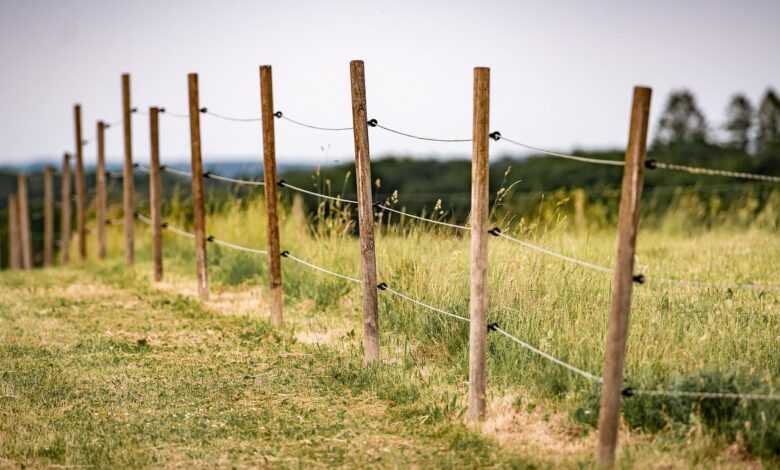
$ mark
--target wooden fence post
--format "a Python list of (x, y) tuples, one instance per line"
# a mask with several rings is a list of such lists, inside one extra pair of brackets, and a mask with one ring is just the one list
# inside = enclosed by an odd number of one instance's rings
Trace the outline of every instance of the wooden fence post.
[(45, 267), (51, 267), (54, 263), (54, 207), (55, 203), (54, 188), (54, 170), (52, 166), (47, 166), (44, 171), (44, 254), (43, 263)]
[(200, 118), (198, 78), (197, 73), (189, 73), (188, 78), (189, 110), (191, 145), (192, 195), (193, 205), (196, 260), (198, 290), (201, 300), (209, 300), (208, 284), (205, 216), (203, 178), (203, 171), (201, 151)]
[(473, 98), (472, 190), (471, 201), (470, 296), (469, 308), (470, 316), (469, 357), (469, 419), (475, 421), (484, 418), (486, 395), (486, 342), (487, 328), (486, 313), (488, 305), (487, 288), (488, 247), (487, 249), (489, 201), (489, 116), (490, 94), (490, 68), (476, 67), (474, 71)]
[(150, 137), (150, 165), (149, 186), (150, 208), (151, 227), (154, 268), (153, 267), (154, 282), (161, 282), (163, 278), (162, 238), (161, 205), (161, 183), (159, 169), (159, 107), (149, 107)]
[(70, 162), (71, 156), (67, 152), (63, 156), (62, 182), (61, 187), (61, 219), (60, 242), (60, 248), (62, 260), (62, 264), (68, 264), (69, 260), (71, 236), (71, 201), (72, 191), (71, 186), (72, 182)]
[(18, 184), (17, 189), (18, 221), (22, 259), (22, 265), (23, 269), (28, 270), (32, 269), (33, 265), (32, 246), (29, 205), (26, 175), (20, 174), (17, 177)]
[(634, 87), (628, 144), (625, 156), (625, 163), (619, 211), (617, 251), (616, 264), (612, 286), (612, 302), (608, 323), (604, 364), (602, 393), (598, 426), (599, 432), (597, 459), (600, 466), (610, 468), (614, 466), (617, 441), (625, 354), (632, 289), (634, 279), (634, 260), (639, 217), (639, 208), (643, 184), (649, 109), (651, 100), (651, 88)]
[(356, 190), (357, 194), (360, 246), (362, 258), (363, 314), (363, 332), (364, 362), (369, 363), (379, 360), (379, 347), (377, 281), (374, 230), (374, 222), (368, 127), (367, 120), (367, 107), (364, 65), (363, 61), (353, 60), (350, 65), (351, 90), (356, 169)]
[(126, 264), (131, 267), (134, 263), (134, 225), (135, 213), (134, 200), (135, 194), (134, 185), (132, 147), (131, 118), (132, 109), (131, 104), (130, 75), (126, 73), (121, 76), (124, 143), (123, 191), (123, 213), (125, 240), (125, 248)]
[(578, 188), (573, 191), (574, 206), (575, 212), (574, 216), (575, 222), (575, 227), (577, 231), (581, 233), (586, 231), (586, 227), (585, 208), (586, 198), (586, 194), (584, 188)]
[(8, 197), (8, 207), (7, 211), (8, 215), (9, 261), (9, 269), (22, 269), (22, 259), (20, 238), (18, 218), (19, 214), (17, 198), (17, 195), (12, 193)]
[(84, 171), (83, 154), (83, 146), (81, 122), (81, 107), (77, 103), (74, 107), (74, 121), (76, 156), (76, 166), (75, 170), (76, 184), (76, 217), (78, 240), (78, 248), (80, 259), (85, 260), (87, 256), (86, 221), (86, 184)]
[(105, 132), (106, 124), (102, 121), (97, 121), (97, 157), (96, 180), (96, 203), (97, 245), (97, 254), (99, 259), (104, 259), (107, 254), (106, 213), (107, 209), (106, 179), (105, 158)]
[(278, 202), (277, 187), (277, 176), (275, 154), (275, 140), (272, 75), (272, 69), (270, 65), (264, 65), (259, 68), (260, 80), (261, 108), (263, 143), (263, 152), (264, 194), (266, 198), (268, 250), (270, 273), (270, 290), (271, 306), (270, 313), (272, 325), (276, 327), (281, 326), (283, 321), (283, 304), (280, 251), (278, 216), (277, 206)]

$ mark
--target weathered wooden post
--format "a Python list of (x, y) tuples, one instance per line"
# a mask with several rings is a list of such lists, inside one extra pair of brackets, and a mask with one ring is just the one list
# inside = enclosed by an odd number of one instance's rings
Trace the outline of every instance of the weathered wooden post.
[(126, 73), (121, 75), (122, 99), (122, 114), (124, 141), (123, 191), (123, 214), (125, 238), (125, 250), (126, 264), (131, 267), (134, 263), (134, 224), (135, 212), (134, 197), (135, 195), (134, 184), (132, 148), (132, 115), (130, 81), (130, 75)]
[(54, 170), (52, 166), (47, 166), (44, 171), (44, 254), (43, 263), (45, 267), (51, 267), (54, 263), (54, 207), (55, 203), (54, 188)]
[(469, 304), (470, 320), (469, 353), (469, 419), (475, 421), (484, 418), (486, 397), (486, 342), (487, 328), (486, 313), (488, 305), (487, 288), (488, 247), (487, 249), (489, 201), (489, 118), (490, 96), (490, 68), (476, 67), (474, 71), (473, 96), (472, 186), (470, 223), (471, 227), (470, 268), (470, 300)]
[(22, 258), (22, 265), (23, 269), (28, 270), (32, 269), (33, 265), (32, 246), (29, 205), (26, 175), (20, 174), (17, 177), (17, 194), (18, 216), (19, 236)]
[(585, 208), (586, 198), (586, 194), (584, 188), (576, 188), (573, 193), (574, 204), (575, 214), (575, 227), (577, 231), (581, 233), (585, 232), (586, 228)]
[(97, 121), (97, 157), (96, 180), (96, 200), (97, 248), (97, 254), (99, 259), (104, 259), (107, 254), (106, 213), (107, 209), (106, 179), (105, 156), (105, 128), (108, 126), (102, 121)]
[(153, 259), (154, 264), (153, 273), (155, 282), (160, 282), (163, 276), (162, 235), (161, 209), (160, 200), (161, 186), (159, 162), (159, 107), (149, 107), (150, 129), (150, 165), (149, 186), (150, 208), (151, 227), (152, 237)]
[(196, 260), (198, 290), (201, 300), (208, 300), (209, 295), (208, 284), (205, 215), (203, 179), (203, 171), (201, 151), (200, 118), (198, 78), (197, 73), (189, 73), (188, 78), (189, 110), (191, 149), (192, 192), (194, 223)]
[(77, 103), (74, 107), (74, 122), (76, 154), (76, 166), (75, 170), (76, 184), (76, 219), (78, 239), (78, 248), (80, 259), (85, 260), (87, 256), (86, 221), (86, 184), (84, 171), (83, 154), (83, 146), (81, 122), (81, 107)]
[(277, 327), (282, 325), (283, 319), (283, 300), (281, 270), (278, 213), (277, 176), (275, 154), (275, 138), (272, 75), (272, 69), (270, 65), (264, 65), (259, 68), (260, 80), (261, 110), (263, 142), (264, 186), (268, 224), (267, 222), (268, 251), (270, 274), (270, 313), (272, 325)]
[(632, 288), (635, 279), (634, 274), (635, 251), (638, 228), (640, 200), (643, 186), (648, 120), (651, 98), (651, 88), (634, 87), (628, 144), (625, 156), (625, 163), (619, 211), (617, 251), (617, 256), (612, 287), (612, 301), (608, 324), (604, 363), (603, 384), (599, 418), (599, 434), (597, 458), (599, 466), (610, 468), (614, 466), (616, 445), (617, 445), (621, 395)]
[(62, 264), (68, 264), (69, 260), (71, 235), (71, 198), (72, 192), (71, 185), (72, 181), (70, 163), (71, 154), (65, 153), (63, 157), (62, 182), (61, 187), (61, 219), (60, 242), (60, 248), (62, 260)]
[(363, 312), (363, 332), (364, 362), (369, 363), (379, 360), (378, 302), (377, 297), (377, 279), (375, 250), (372, 190), (368, 128), (367, 119), (367, 107), (364, 65), (363, 61), (353, 59), (350, 63), (351, 90), (356, 169), (356, 189), (357, 193), (360, 246), (362, 258)]
[(8, 210), (9, 265), (9, 269), (23, 269), (19, 227), (18, 218), (19, 220), (19, 208), (16, 194), (13, 193), (8, 196)]

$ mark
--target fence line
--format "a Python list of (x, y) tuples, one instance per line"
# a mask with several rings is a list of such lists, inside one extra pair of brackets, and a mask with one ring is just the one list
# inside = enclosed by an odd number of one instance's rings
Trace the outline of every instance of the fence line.
[[(710, 399), (722, 398), (746, 400), (780, 400), (780, 395), (766, 394), (746, 394), (727, 392), (692, 392), (668, 390), (649, 390), (626, 387), (623, 392), (624, 396), (629, 397), (635, 395), (680, 397)], [(539, 349), (507, 331), (495, 322), (488, 325), (489, 330), (499, 333), (529, 351), (578, 375), (596, 384), (603, 384), (603, 378), (575, 366)], [(387, 293), (429, 310), (463, 322), (470, 322), (469, 318), (436, 307), (409, 296), (390, 287), (386, 283), (382, 283), (377, 286), (378, 291)], [(362, 283), (359, 279), (333, 271), (292, 255), (289, 251), (283, 251), (282, 256), (306, 267), (331, 276), (357, 284)], [(267, 251), (250, 248), (209, 237), (210, 241), (236, 250), (265, 255)], [(190, 238), (194, 238), (194, 234), (166, 224), (164, 228), (180, 235)], [(139, 213), (138, 218), (147, 224), (151, 224), (151, 220)]]
[[(541, 358), (603, 387), (599, 421), (599, 465), (610, 466), (614, 463), (621, 394), (625, 397), (639, 395), (707, 399), (780, 400), (780, 394), (743, 394), (727, 391), (685, 391), (624, 388), (624, 362), (633, 282), (645, 283), (644, 275), (633, 274), (644, 169), (659, 169), (701, 175), (718, 176), (778, 183), (780, 176), (681, 165), (645, 159), (651, 89), (635, 87), (630, 124), (629, 141), (625, 161), (592, 158), (551, 151), (502, 136), (499, 131), (489, 132), (489, 68), (474, 68), (474, 96), (473, 137), (468, 139), (429, 137), (388, 127), (367, 117), (363, 61), (351, 61), (350, 66), (353, 120), (351, 127), (322, 127), (286, 117), (281, 111), (274, 112), (270, 87), (270, 66), (261, 66), (261, 93), (262, 117), (238, 117), (213, 112), (199, 105), (197, 74), (189, 74), (189, 109), (188, 114), (159, 111), (174, 118), (189, 118), (193, 172), (158, 166), (154, 168), (190, 179), (193, 187), (194, 233), (160, 222), (156, 212), (154, 222), (127, 203), (133, 200), (129, 118), (137, 109), (130, 109), (129, 74), (122, 75), (125, 142), (124, 207), (127, 263), (132, 264), (132, 241), (133, 215), (143, 223), (154, 224), (159, 241), (159, 227), (195, 241), (198, 288), (201, 299), (208, 299), (206, 241), (230, 249), (269, 257), (273, 273), (279, 273), (280, 256), (332, 277), (363, 285), (364, 360), (370, 362), (379, 358), (379, 332), (377, 324), (377, 294), (383, 292), (435, 313), (469, 324), (469, 417), (483, 418), (486, 386), (486, 333), (495, 332)], [(490, 139), (507, 143), (549, 156), (583, 163), (624, 167), (619, 217), (617, 254), (614, 269), (562, 254), (506, 234), (496, 227), (488, 230), (488, 144)], [(614, 275), (611, 310), (608, 325), (603, 378), (575, 366), (539, 349), (504, 329), (497, 323), (487, 323), (487, 233), (545, 255), (595, 271)], [(344, 275), (295, 256), (288, 251), (279, 252), (278, 235), (271, 237), (276, 223), (275, 207), (269, 206), (269, 251), (256, 249), (225, 241), (206, 234), (202, 179), (212, 179), (240, 185), (264, 186), (267, 201), (276, 201), (276, 186), (324, 199), (358, 205), (362, 270), (360, 278)], [(368, 127), (377, 127), (384, 131), (417, 140), (450, 143), (473, 142), (472, 174), (471, 227), (411, 214), (380, 203), (372, 203)], [(391, 288), (384, 281), (377, 284), (373, 229), (375, 209), (450, 228), (471, 232), (471, 286), (468, 317), (433, 306)], [(358, 200), (330, 196), (275, 180), (273, 120), (272, 116), (299, 126), (322, 131), (354, 131)], [(245, 180), (202, 171), (199, 114), (234, 122), (263, 122), (264, 165), (266, 169), (264, 181)], [(82, 148), (91, 141), (81, 139), (80, 107), (75, 105), (79, 239), (82, 259), (86, 256), (84, 222), (84, 179), (82, 171)], [(695, 287), (774, 289), (776, 285), (712, 283), (658, 277), (657, 283)], [(71, 229), (62, 228), (63, 246), (66, 251)], [(271, 275), (271, 286), (281, 288), (281, 277)], [(272, 326), (281, 325), (281, 315), (276, 322), (272, 307)], [(69, 201), (69, 191), (63, 191), (63, 201)], [(69, 210), (70, 204), (64, 204), (63, 210)], [(144, 171), (151, 170), (135, 164)]]

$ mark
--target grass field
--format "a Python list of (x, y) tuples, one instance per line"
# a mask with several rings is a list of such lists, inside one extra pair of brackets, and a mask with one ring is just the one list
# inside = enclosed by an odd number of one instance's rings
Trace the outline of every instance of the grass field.
[[(112, 237), (112, 260), (28, 274), (3, 273), (0, 282), (2, 413), (0, 452), (6, 465), (179, 466), (412, 466), (579, 467), (592, 465), (597, 392), (590, 383), (498, 336), (489, 336), (489, 417), (480, 431), (463, 424), (467, 370), (467, 327), (392, 296), (379, 295), (383, 365), (368, 369), (361, 365), (359, 288), (284, 260), (283, 265), (287, 326), (271, 332), (264, 305), (265, 260), (209, 245), (213, 299), (204, 305), (194, 300), (192, 248), (187, 240), (166, 235), (166, 282), (151, 286), (147, 231), (139, 226), (140, 260), (134, 274), (123, 272), (118, 228)], [(777, 290), (708, 288), (659, 284), (654, 276), (710, 282), (772, 283), (780, 253), (776, 231), (736, 228), (685, 233), (652, 228), (640, 233), (637, 263), (650, 282), (635, 289), (626, 371), (629, 385), (651, 388), (777, 393), (780, 382), (780, 316)], [(490, 239), (490, 319), (535, 346), (584, 369), (600, 375), (611, 277), (536, 254), (498, 239)], [(780, 414), (777, 403), (632, 398), (626, 399), (620, 456), (623, 467), (737, 467), (780, 463)], [(384, 227), (377, 240), (379, 279), (410, 296), (455, 313), (468, 314), (468, 240), (447, 230), (406, 223)], [(307, 224), (299, 210), (284, 214), (281, 248), (316, 264), (355, 277), (359, 271), (359, 252), (349, 213), (325, 205)], [(610, 229), (577, 233), (560, 224), (539, 224), (495, 218), (512, 233), (564, 254), (611, 266), (615, 240)], [(209, 232), (222, 240), (263, 248), (265, 231), (260, 200), (226, 207), (209, 217)], [(173, 210), (170, 221), (186, 226), (184, 218)]]

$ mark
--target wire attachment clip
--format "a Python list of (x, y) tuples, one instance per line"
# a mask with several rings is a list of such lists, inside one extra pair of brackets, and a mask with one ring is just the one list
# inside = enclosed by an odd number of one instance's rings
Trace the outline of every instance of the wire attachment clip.
[(496, 141), (500, 140), (502, 136), (500, 132), (499, 131), (495, 131), (491, 133), (490, 132), (489, 137), (495, 141)]
[(495, 331), (497, 331), (498, 328), (500, 328), (500, 326), (498, 322), (492, 322), (487, 324), (487, 328), (488, 332)]
[(644, 166), (648, 169), (656, 169), (657, 167), (657, 160), (653, 159), (650, 159), (645, 161)]
[(376, 127), (378, 124), (378, 123), (377, 119), (371, 119), (367, 121), (368, 126), (372, 127)]
[(388, 284), (384, 282), (382, 282), (377, 285), (377, 289), (381, 290), (385, 290), (388, 288)]
[(492, 229), (488, 230), (488, 233), (494, 236), (499, 236), (501, 233), (502, 232), (500, 228), (498, 227), (493, 227)]
[(641, 273), (632, 276), (632, 281), (635, 283), (640, 284), (644, 284), (646, 281), (646, 277), (642, 274)]
[(291, 253), (287, 250), (283, 250), (285, 251), (280, 252), (280, 257), (284, 257), (285, 258), (289, 256), (290, 254)]
[(206, 237), (206, 241), (209, 242), (214, 242), (215, 239), (213, 235), (209, 235)]

